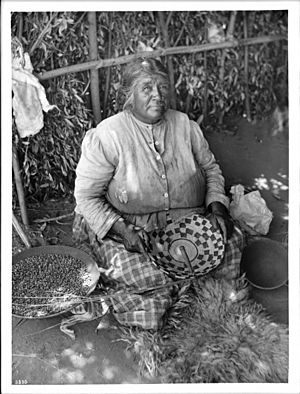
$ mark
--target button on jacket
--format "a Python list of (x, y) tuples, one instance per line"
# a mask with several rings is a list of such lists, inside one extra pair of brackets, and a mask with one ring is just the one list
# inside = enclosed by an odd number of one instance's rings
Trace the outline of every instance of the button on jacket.
[(142, 227), (147, 231), (165, 225), (167, 211), (173, 217), (179, 217), (196, 208), (202, 212), (211, 202), (218, 201), (228, 207), (228, 199), (224, 193), (224, 179), (212, 153), (197, 123), (189, 119), (187, 115), (178, 111), (168, 110), (159, 122), (152, 125), (140, 122), (130, 111), (126, 110), (102, 121), (96, 128), (89, 130), (83, 140), (81, 157), (77, 167), (75, 186), (76, 212), (83, 215), (100, 240), (104, 237), (116, 220), (123, 217)]

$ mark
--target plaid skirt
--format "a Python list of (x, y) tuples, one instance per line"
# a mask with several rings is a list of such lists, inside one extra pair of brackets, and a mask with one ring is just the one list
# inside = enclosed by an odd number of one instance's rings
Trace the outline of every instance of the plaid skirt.
[[(128, 326), (138, 326), (144, 329), (157, 329), (161, 327), (164, 314), (173, 302), (174, 288), (172, 284), (172, 277), (149, 258), (144, 255), (127, 251), (123, 244), (114, 241), (108, 238), (99, 241), (81, 214), (76, 214), (73, 225), (73, 237), (75, 244), (85, 246), (87, 252), (92, 253), (99, 266), (106, 269), (108, 279), (117, 284), (117, 291), (110, 293), (110, 302), (113, 315), (119, 323)], [(213, 271), (210, 273), (216, 278), (225, 278), (229, 280), (234, 280), (239, 276), (241, 255), (244, 245), (244, 236), (241, 230), (235, 225), (234, 233), (227, 243), (223, 260), (217, 267), (212, 267)], [(156, 290), (149, 291), (152, 287)]]

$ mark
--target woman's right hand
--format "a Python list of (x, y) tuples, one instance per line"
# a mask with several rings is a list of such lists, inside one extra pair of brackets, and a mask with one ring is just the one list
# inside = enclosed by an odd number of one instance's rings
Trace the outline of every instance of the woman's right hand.
[(132, 224), (127, 222), (120, 218), (111, 228), (108, 234), (112, 238), (122, 242), (127, 250), (131, 252), (137, 252), (145, 254), (149, 253), (150, 245), (150, 239), (147, 233), (140, 227), (135, 226)]

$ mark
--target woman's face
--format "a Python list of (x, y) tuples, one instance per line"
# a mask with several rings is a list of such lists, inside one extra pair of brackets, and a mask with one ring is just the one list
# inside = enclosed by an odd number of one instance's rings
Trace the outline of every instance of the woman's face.
[(146, 123), (155, 123), (160, 120), (163, 115), (168, 108), (169, 96), (169, 85), (167, 81), (161, 76), (144, 76), (138, 80), (134, 91), (133, 98), (134, 98), (133, 103), (132, 111), (135, 116), (140, 120)]

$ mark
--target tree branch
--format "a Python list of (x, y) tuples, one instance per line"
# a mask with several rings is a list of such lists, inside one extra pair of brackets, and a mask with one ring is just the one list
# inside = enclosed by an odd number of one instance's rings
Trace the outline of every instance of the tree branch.
[(19, 14), (18, 26), (17, 35), (18, 37), (20, 41), (21, 41), (21, 40), (23, 33), (23, 14), (22, 12), (20, 13)]
[(97, 69), (119, 65), (127, 63), (141, 57), (155, 57), (171, 55), (178, 55), (188, 53), (196, 53), (214, 50), (218, 49), (233, 48), (240, 46), (247, 46), (251, 45), (264, 44), (280, 40), (287, 40), (287, 37), (282, 35), (274, 35), (272, 36), (262, 36), (258, 37), (232, 41), (227, 42), (227, 41), (219, 43), (210, 43), (192, 46), (185, 46), (173, 47), (151, 51), (145, 51), (129, 55), (121, 56), (117, 58), (105, 59), (91, 61), (44, 72), (36, 76), (41, 80), (45, 80), (70, 73), (86, 71), (92, 69)]
[(21, 172), (18, 158), (18, 154), (16, 146), (13, 143), (12, 148), (12, 164), (15, 181), (18, 198), (19, 203), (21, 211), (21, 215), (23, 223), (26, 228), (29, 224), (29, 222), (27, 213), (25, 197), (23, 185), (20, 171)]
[[(170, 57), (167, 57), (168, 72), (169, 76), (170, 86), (170, 104), (171, 108), (176, 109), (176, 98), (174, 82), (174, 70), (172, 60)], [(159, 11), (158, 12), (160, 26), (160, 30), (161, 30), (165, 46), (165, 47), (169, 47), (170, 43), (169, 41), (167, 23), (165, 23), (164, 15), (163, 12)]]
[[(249, 93), (248, 68), (248, 48), (249, 47), (245, 46), (244, 61), (244, 73), (245, 93), (245, 106), (247, 119), (250, 123), (251, 119), (251, 115), (250, 102)], [(248, 23), (247, 12), (243, 11), (243, 20), (244, 24), (243, 26), (244, 34), (244, 38), (247, 39), (248, 37)]]
[[(229, 23), (228, 28), (226, 34), (226, 41), (228, 41), (233, 40), (234, 26), (236, 18), (237, 12), (238, 11), (232, 11), (231, 14)], [(222, 90), (223, 90), (224, 77), (225, 73), (225, 61), (227, 50), (228, 49), (223, 49), (220, 64), (219, 80), (221, 85)], [(225, 112), (224, 108), (220, 113), (219, 115), (219, 119), (218, 121), (219, 125), (222, 125)]]
[[(90, 85), (92, 105), (94, 119), (96, 126), (101, 120), (101, 108), (100, 104), (99, 83), (99, 73), (97, 69), (91, 69), (90, 74), (90, 78), (91, 82)], [(89, 34), (89, 54), (91, 61), (96, 60), (98, 55), (97, 33), (97, 29), (96, 12), (88, 12)]]
[(56, 221), (62, 219), (64, 219), (70, 217), (74, 215), (74, 212), (73, 212), (71, 213), (70, 213), (62, 215), (55, 217), (50, 218), (36, 219), (32, 222), (36, 223), (42, 223)]
[(43, 38), (47, 32), (48, 29), (53, 20), (58, 14), (58, 12), (54, 12), (50, 18), (47, 24), (40, 34), (35, 42), (31, 47), (29, 51), (29, 55), (31, 55), (34, 51), (40, 44)]
[[(106, 73), (105, 93), (104, 96), (104, 106), (103, 110), (104, 114), (104, 117), (106, 117), (107, 109), (107, 105), (109, 90), (110, 86), (111, 74), (111, 70), (109, 66)], [(112, 32), (111, 25), (114, 14), (112, 12), (112, 17), (111, 19), (111, 15), (109, 12), (109, 23), (108, 42), (108, 58), (112, 57), (111, 56), (112, 38)]]

